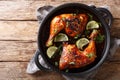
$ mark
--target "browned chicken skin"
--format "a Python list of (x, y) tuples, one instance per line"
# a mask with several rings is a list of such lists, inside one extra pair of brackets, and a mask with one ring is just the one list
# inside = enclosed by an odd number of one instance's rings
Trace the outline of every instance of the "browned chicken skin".
[[(87, 65), (91, 63), (95, 60), (96, 56), (96, 48), (94, 38), (97, 36), (98, 32), (94, 30), (93, 31), (90, 36), (90, 41), (87, 47), (82, 51), (79, 50), (75, 44), (68, 44), (67, 42), (63, 43), (63, 49), (62, 54), (60, 58), (59, 65), (59, 69), (61, 70), (73, 68), (79, 68)], [(52, 42), (54, 38), (60, 31), (64, 29), (67, 35), (71, 37), (73, 37), (77, 36), (77, 35), (82, 33), (85, 29), (85, 27), (88, 21), (88, 16), (85, 14), (62, 14), (60, 15), (59, 15), (53, 18), (50, 25), (50, 32), (49, 37), (46, 43), (47, 48), (48, 47), (52, 45)]]
[(91, 33), (92, 37), (88, 45), (84, 50), (85, 51), (81, 51), (75, 46), (77, 45), (64, 43), (63, 45), (63, 49), (61, 57), (59, 63), (59, 69), (62, 70), (66, 69), (67, 67), (67, 69), (74, 68), (79, 68), (87, 65), (91, 63), (95, 60), (96, 56), (96, 51), (95, 40), (94, 42), (93, 38), (96, 37), (97, 33), (97, 31), (95, 31)]
[(65, 29), (66, 34), (67, 34), (72, 37), (74, 37), (79, 34), (83, 32), (85, 28), (85, 26), (88, 20), (88, 16), (85, 14), (63, 14), (59, 15), (53, 18), (50, 25), (50, 32), (49, 37), (46, 43), (46, 45), (47, 47), (52, 45), (53, 38), (62, 30)]
[(71, 16), (67, 18), (66, 19), (66, 25), (65, 30), (68, 35), (72, 37), (74, 37), (83, 32), (85, 28), (86, 24), (88, 20), (88, 16), (85, 14), (81, 14), (75, 15), (75, 16), (71, 14), (73, 16)]
[(51, 22), (50, 29), (50, 34), (48, 39), (46, 43), (46, 46), (48, 46), (52, 45), (53, 38), (54, 38), (56, 34), (58, 34), (63, 28), (64, 30), (65, 24), (64, 22), (61, 18), (61, 16), (57, 16), (54, 18), (53, 19)]
[(87, 61), (85, 60), (87, 60), (87, 56), (83, 55), (82, 52), (80, 52), (78, 48), (75, 46), (77, 45), (75, 45), (64, 43), (63, 46), (63, 50), (60, 60), (59, 65), (59, 69), (62, 70), (68, 68), (78, 68), (82, 66), (83, 66), (83, 63), (84, 65)]

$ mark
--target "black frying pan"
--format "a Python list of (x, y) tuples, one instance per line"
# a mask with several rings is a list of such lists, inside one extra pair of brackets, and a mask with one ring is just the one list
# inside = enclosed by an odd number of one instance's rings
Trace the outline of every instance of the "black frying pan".
[[(40, 68), (42, 70), (52, 71), (56, 71), (66, 75), (71, 75), (75, 76), (79, 75), (77, 76), (83, 75), (89, 73), (94, 70), (96, 69), (103, 63), (107, 56), (109, 51), (110, 45), (110, 32), (109, 32), (113, 19), (112, 15), (111, 14), (107, 9), (103, 8), (97, 8), (94, 6), (88, 6), (84, 4), (76, 3), (66, 3), (68, 4), (64, 4), (52, 9), (45, 17), (42, 21), (39, 29), (38, 36), (38, 49), (36, 53), (37, 53), (35, 57), (35, 62), (39, 69)], [(45, 44), (47, 40), (49, 35), (49, 31), (50, 27), (49, 26), (52, 19), (54, 17), (57, 15), (65, 13), (72, 13), (76, 12), (76, 10), (80, 12), (78, 13), (90, 13), (92, 14), (99, 20), (103, 27), (105, 36), (105, 42), (103, 52), (98, 56), (96, 61), (93, 63), (89, 65), (79, 69), (73, 70), (75, 71), (67, 72), (61, 71), (52, 64), (51, 63), (49, 60), (49, 59), (46, 54), (46, 49)], [(38, 56), (41, 55), (43, 59), (50, 68), (49, 69), (44, 67), (39, 63), (39, 59)]]

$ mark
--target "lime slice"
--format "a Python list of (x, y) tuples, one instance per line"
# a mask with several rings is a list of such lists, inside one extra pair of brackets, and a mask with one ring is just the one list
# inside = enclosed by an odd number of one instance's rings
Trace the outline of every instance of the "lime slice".
[(57, 42), (68, 41), (68, 38), (66, 34), (60, 33), (54, 38), (54, 42)]
[(76, 41), (76, 45), (78, 48), (83, 50), (83, 47), (89, 43), (89, 40), (86, 38), (82, 38)]
[(98, 29), (99, 27), (99, 25), (96, 21), (92, 20), (93, 21), (89, 21), (87, 24), (86, 28), (87, 30), (90, 29)]
[(47, 55), (49, 58), (53, 58), (52, 57), (55, 53), (58, 48), (56, 46), (52, 46), (48, 48), (47, 51)]

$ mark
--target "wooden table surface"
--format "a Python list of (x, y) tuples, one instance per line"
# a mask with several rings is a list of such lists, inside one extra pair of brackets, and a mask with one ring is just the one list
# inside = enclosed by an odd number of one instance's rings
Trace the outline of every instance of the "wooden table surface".
[[(29, 61), (37, 48), (37, 42), (36, 44), (38, 28), (39, 25), (36, 18), (36, 9), (42, 6), (48, 5), (52, 5), (57, 6), (64, 3), (71, 2), (69, 1), (74, 2), (88, 4), (93, 4), (97, 6), (97, 7), (102, 6), (108, 6), (108, 7), (113, 15), (114, 19), (114, 21), (111, 30), (111, 35), (114, 37), (120, 38), (120, 0), (4, 0), (0, 1), (0, 80), (57, 80), (65, 80), (60, 74), (53, 72), (39, 72), (33, 75), (30, 75), (26, 73), (26, 68)], [(110, 60), (105, 62), (98, 71), (99, 72), (95, 75), (94, 80), (120, 80), (120, 48), (118, 48), (115, 54)]]

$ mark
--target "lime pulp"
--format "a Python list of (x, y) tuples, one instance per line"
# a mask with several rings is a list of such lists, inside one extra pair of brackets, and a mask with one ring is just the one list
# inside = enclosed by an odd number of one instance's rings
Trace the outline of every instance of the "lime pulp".
[(89, 40), (86, 38), (81, 38), (76, 41), (76, 45), (79, 49), (83, 50), (83, 47), (89, 43)]
[(87, 30), (92, 29), (98, 29), (99, 27), (99, 26), (98, 22), (94, 21), (93, 19), (91, 22), (90, 20), (87, 24), (86, 28)]
[(53, 58), (52, 57), (55, 53), (58, 48), (55, 46), (50, 46), (47, 50), (47, 55), (49, 58)]
[(67, 35), (63, 33), (59, 33), (59, 34), (55, 36), (54, 41), (55, 42), (57, 42), (68, 41), (68, 36)]

